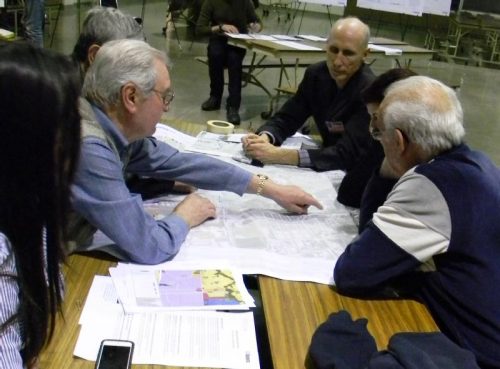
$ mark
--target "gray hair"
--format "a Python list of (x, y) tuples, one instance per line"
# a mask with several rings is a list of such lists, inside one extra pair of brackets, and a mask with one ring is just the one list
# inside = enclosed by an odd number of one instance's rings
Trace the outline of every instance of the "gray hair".
[(333, 32), (333, 31), (340, 27), (345, 25), (349, 27), (355, 27), (359, 28), (363, 33), (362, 47), (366, 48), (368, 47), (369, 40), (371, 36), (369, 26), (363, 22), (359, 18), (352, 16), (341, 18), (334, 22), (331, 29), (330, 34), (330, 38)]
[(87, 72), (84, 82), (82, 93), (85, 97), (101, 108), (118, 105), (121, 94), (121, 88), (126, 84), (131, 82), (137, 86), (140, 90), (146, 94), (150, 94), (154, 88), (157, 80), (157, 75), (154, 63), (157, 59), (167, 65), (167, 57), (165, 53), (150, 46), (143, 41), (133, 40), (116, 40), (104, 44), (98, 52), (94, 61)]
[(397, 128), (404, 132), (409, 140), (419, 146), (428, 156), (434, 156), (461, 143), (465, 134), (463, 123), (463, 113), (461, 105), (455, 93), (452, 89), (440, 82), (431, 78), (423, 76), (414, 76), (394, 83), (387, 89), (385, 98), (381, 105), (382, 117), (386, 129), (393, 129)]
[(135, 18), (130, 15), (126, 14), (115, 8), (105, 7), (94, 7), (88, 11), (83, 23), (83, 27), (73, 51), (72, 55), (74, 59), (82, 63), (86, 61), (88, 50), (92, 44), (102, 45), (106, 42), (113, 40), (124, 39), (130, 39), (145, 40), (145, 37), (142, 26), (137, 22)]

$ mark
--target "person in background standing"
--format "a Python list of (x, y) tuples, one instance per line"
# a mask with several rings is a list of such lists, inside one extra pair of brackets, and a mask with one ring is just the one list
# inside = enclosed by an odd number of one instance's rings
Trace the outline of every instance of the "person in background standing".
[(204, 0), (196, 26), (196, 35), (210, 35), (207, 51), (208, 57), (210, 84), (210, 97), (201, 106), (202, 110), (209, 111), (220, 109), (224, 86), (224, 68), (227, 67), (229, 80), (228, 87), (229, 95), (226, 102), (227, 120), (232, 123), (238, 125), (241, 121), (239, 111), (241, 100), (242, 76), (242, 64), (246, 53), (245, 49), (228, 44), (228, 39), (225, 33), (251, 33), (260, 32), (262, 28), (260, 21), (255, 12), (254, 6), (250, 0)]
[(24, 0), (24, 12), (22, 20), (22, 23), (24, 27), (24, 35), (25, 39), (33, 43), (38, 46), (43, 47), (44, 45), (44, 35), (45, 7), (45, 0)]

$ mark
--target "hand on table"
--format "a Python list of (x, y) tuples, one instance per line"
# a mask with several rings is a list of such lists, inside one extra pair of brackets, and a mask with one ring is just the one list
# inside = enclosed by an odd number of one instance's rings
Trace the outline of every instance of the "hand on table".
[(314, 206), (319, 209), (323, 209), (322, 204), (310, 194), (298, 187), (293, 185), (280, 185), (273, 182), (268, 182), (264, 188), (263, 195), (272, 199), (278, 204), (290, 212), (300, 214), (307, 214), (309, 206)]
[(260, 161), (265, 164), (273, 164), (298, 165), (299, 161), (298, 152), (297, 150), (287, 149), (277, 147), (269, 143), (269, 138), (266, 134), (260, 135), (250, 134), (242, 138), (242, 145), (246, 156)]
[(309, 206), (314, 206), (319, 209), (323, 209), (323, 206), (313, 196), (294, 185), (281, 185), (274, 182), (271, 179), (267, 178), (262, 179), (262, 176), (254, 175), (249, 185), (247, 192), (252, 193), (256, 193), (260, 192), (261, 195), (265, 197), (273, 200), (278, 204), (290, 212), (301, 214), (307, 214)]
[(195, 193), (189, 195), (180, 203), (176, 207), (173, 212), (182, 218), (186, 221), (190, 228), (194, 227), (202, 223), (208, 219), (216, 217), (216, 207), (212, 202), (205, 198)]

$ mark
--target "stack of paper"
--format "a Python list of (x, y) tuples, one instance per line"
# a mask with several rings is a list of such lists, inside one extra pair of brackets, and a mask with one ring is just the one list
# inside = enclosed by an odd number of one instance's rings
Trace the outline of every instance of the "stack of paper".
[(255, 305), (253, 299), (244, 286), (242, 275), (224, 267), (220, 268), (206, 269), (184, 267), (182, 263), (166, 263), (155, 266), (149, 266), (119, 263), (116, 268), (110, 268), (110, 273), (119, 298), (126, 313), (177, 310), (247, 310)]
[(235, 157), (242, 158), (245, 156), (242, 149), (241, 138), (245, 135), (232, 134), (234, 135), (229, 135), (217, 134), (203, 131), (198, 134), (193, 142), (184, 148), (189, 151), (224, 157), (230, 158)]
[[(245, 154), (243, 151), (241, 142), (243, 138), (248, 133), (239, 133), (226, 135), (210, 133), (202, 130), (197, 136), (196, 139), (184, 148), (188, 151), (197, 152), (217, 156), (232, 158), (236, 160), (240, 160), (245, 158)], [(318, 146), (310, 137), (296, 132), (293, 136), (286, 139), (281, 146), (286, 148), (295, 149), (306, 148), (308, 149), (317, 148)]]
[(239, 39), (257, 40), (272, 41), (276, 39), (272, 36), (270, 35), (260, 34), (255, 34), (247, 33), (249, 34), (237, 33), (227, 33), (226, 31), (225, 35), (230, 38)]
[[(226, 269), (217, 270), (220, 275), (215, 276), (211, 273), (193, 272), (185, 279), (188, 269), (170, 271), (138, 266), (120, 264), (117, 268), (113, 269), (113, 277), (95, 276), (79, 321), (81, 328), (80, 333), (73, 355), (89, 360), (95, 360), (102, 339), (120, 339), (133, 341), (135, 345), (133, 364), (150, 364), (180, 366), (259, 369), (259, 362), (253, 316), (252, 312), (233, 313), (216, 311), (174, 310), (183, 308), (192, 309), (196, 306), (202, 308), (208, 306), (201, 301), (215, 302), (217, 307), (222, 306), (227, 310), (229, 306), (240, 305), (253, 306), (253, 301), (240, 280), (242, 276)], [(127, 287), (134, 293), (126, 293), (127, 309), (120, 302), (127, 283), (132, 283)], [(202, 295), (207, 294), (207, 298), (192, 293), (195, 286), (200, 287)], [(161, 290), (152, 298), (151, 283)], [(177, 293), (161, 291), (162, 284), (169, 284), (168, 291), (174, 289)], [(193, 273), (207, 279), (207, 283), (201, 282), (193, 277)], [(180, 301), (182, 306), (166, 306), (171, 296), (175, 305)], [(146, 285), (146, 292), (140, 293), (138, 289)], [(227, 293), (219, 293), (227, 287)], [(125, 311), (128, 309), (137, 311), (132, 313)], [(187, 294), (182, 297), (183, 290)]]
[(274, 35), (259, 34), (251, 33), (245, 34), (235, 33), (225, 33), (227, 37), (237, 39), (259, 40), (271, 41), (280, 40), (286, 40), (290, 41), (299, 40), (298, 38), (292, 36), (284, 35), (278, 35), (280, 34)]
[(276, 41), (277, 44), (298, 50), (311, 51), (321, 51), (322, 49), (318, 47), (302, 44), (298, 42), (292, 41)]
[(186, 146), (191, 145), (196, 139), (192, 136), (188, 135), (173, 128), (165, 124), (157, 123), (155, 132), (153, 136), (158, 140), (166, 143), (180, 151), (184, 151)]

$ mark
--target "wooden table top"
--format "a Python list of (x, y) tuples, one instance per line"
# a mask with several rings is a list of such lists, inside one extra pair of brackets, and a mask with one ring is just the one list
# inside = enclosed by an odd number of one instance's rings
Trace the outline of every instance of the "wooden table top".
[[(318, 326), (327, 319), (329, 314), (343, 309), (349, 311), (354, 318), (368, 318), (368, 330), (374, 337), (380, 350), (385, 348), (390, 337), (396, 332), (409, 331), (427, 332), (436, 331), (437, 327), (424, 306), (416, 302), (408, 300), (364, 300), (349, 298), (338, 294), (330, 286), (307, 282), (299, 282), (285, 281), (260, 275), (259, 281), (274, 367), (276, 369), (302, 369), (312, 335)], [(108, 269), (116, 262), (85, 255), (71, 255), (64, 269), (66, 281), (66, 294), (63, 307), (64, 317), (59, 317), (54, 338), (41, 355), (40, 367), (46, 369), (94, 369), (94, 362), (73, 357), (73, 352), (79, 333), (78, 321), (94, 275), (108, 275)], [(159, 365), (133, 365), (134, 369), (157, 369), (166, 367)]]
[[(63, 306), (63, 315), (58, 318), (56, 325), (56, 330), (53, 338), (50, 344), (43, 352), (40, 358), (40, 368), (47, 369), (94, 369), (96, 363), (72, 356), (77, 341), (80, 329), (78, 323), (87, 295), (95, 275), (109, 275), (108, 271), (110, 266), (114, 266), (117, 262), (91, 256), (74, 254), (70, 256), (64, 270), (66, 286), (66, 293)], [(160, 365), (138, 365), (134, 364), (133, 369), (155, 369), (166, 368), (166, 366)], [(179, 367), (168, 367), (171, 368), (181, 368)]]
[(384, 349), (392, 335), (398, 332), (430, 332), (439, 330), (427, 310), (422, 304), (409, 300), (363, 300), (346, 297), (335, 292), (330, 286), (306, 282), (284, 281), (268, 277), (260, 276), (259, 281), (273, 362), (275, 369), (304, 369), (304, 364), (311, 338), (317, 327), (326, 320), (331, 313), (346, 309), (354, 319), (368, 318), (368, 329), (373, 336), (379, 349)]

